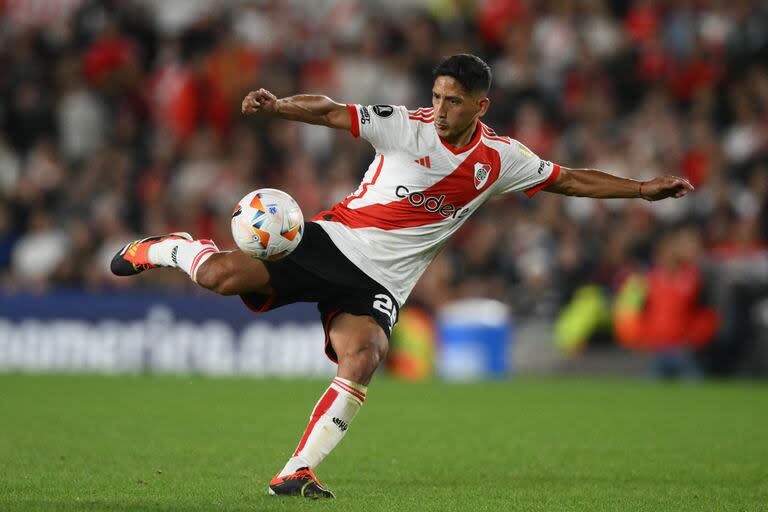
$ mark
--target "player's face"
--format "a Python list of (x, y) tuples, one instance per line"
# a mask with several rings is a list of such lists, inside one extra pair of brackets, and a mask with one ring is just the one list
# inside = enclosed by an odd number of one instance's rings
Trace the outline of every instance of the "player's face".
[(482, 95), (474, 95), (466, 91), (461, 84), (452, 77), (446, 76), (438, 76), (434, 83), (432, 94), (432, 101), (435, 115), (434, 122), (435, 128), (439, 136), (449, 141), (460, 137), (468, 131), (473, 130), (477, 119), (483, 115), (487, 109), (489, 100)]

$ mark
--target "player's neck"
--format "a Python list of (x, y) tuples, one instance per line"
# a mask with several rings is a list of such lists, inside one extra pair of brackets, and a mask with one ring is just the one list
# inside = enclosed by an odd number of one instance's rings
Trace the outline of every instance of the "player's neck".
[(473, 124), (470, 124), (467, 129), (454, 137), (450, 138), (446, 138), (440, 137), (444, 144), (449, 145), (458, 151), (464, 148), (474, 140), (477, 130), (480, 130), (479, 121), (477, 121)]

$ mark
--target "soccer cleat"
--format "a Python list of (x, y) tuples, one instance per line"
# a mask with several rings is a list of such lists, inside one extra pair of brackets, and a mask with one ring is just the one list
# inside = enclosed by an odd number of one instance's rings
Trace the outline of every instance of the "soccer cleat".
[(176, 232), (166, 235), (162, 235), (149, 237), (131, 242), (122, 248), (113, 258), (110, 266), (112, 273), (118, 276), (129, 276), (138, 274), (146, 270), (159, 267), (157, 265), (151, 264), (148, 260), (148, 250), (150, 246), (161, 241), (172, 239), (181, 239), (189, 241), (194, 240), (190, 234), (183, 232)]
[(269, 495), (290, 496), (299, 496), (313, 499), (322, 498), (335, 498), (335, 495), (329, 490), (325, 489), (314, 474), (310, 468), (301, 468), (295, 472), (283, 477), (277, 476), (270, 481), (268, 491)]

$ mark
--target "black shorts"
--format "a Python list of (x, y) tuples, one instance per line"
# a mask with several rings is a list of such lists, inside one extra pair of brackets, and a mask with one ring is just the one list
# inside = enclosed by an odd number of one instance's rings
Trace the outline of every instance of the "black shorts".
[(344, 255), (320, 226), (313, 222), (306, 222), (302, 240), (294, 252), (280, 260), (272, 262), (264, 261), (270, 276), (270, 284), (274, 291), (270, 296), (256, 293), (240, 295), (243, 301), (253, 312), (260, 313), (298, 302), (316, 302), (325, 331), (325, 353), (334, 363), (338, 362), (337, 356), (330, 342), (329, 331), (332, 318), (340, 313), (371, 316), (382, 328), (388, 338), (398, 317), (398, 306), (392, 295), (381, 285), (368, 276), (348, 259)]

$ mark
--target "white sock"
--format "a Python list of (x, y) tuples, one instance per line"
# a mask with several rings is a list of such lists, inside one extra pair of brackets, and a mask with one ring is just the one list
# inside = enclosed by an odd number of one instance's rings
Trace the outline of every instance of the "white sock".
[(284, 476), (292, 473), (303, 467), (314, 468), (332, 451), (345, 435), (349, 425), (360, 409), (365, 399), (367, 387), (342, 378), (336, 377), (316, 405), (311, 416), (310, 421), (295, 452), (278, 476)]
[(162, 266), (179, 268), (188, 274), (195, 283), (196, 281), (196, 275), (198, 267), (212, 255), (219, 251), (216, 245), (210, 240), (197, 240), (189, 241), (182, 239), (168, 239), (154, 244), (150, 246), (147, 253), (147, 257), (150, 263)]

